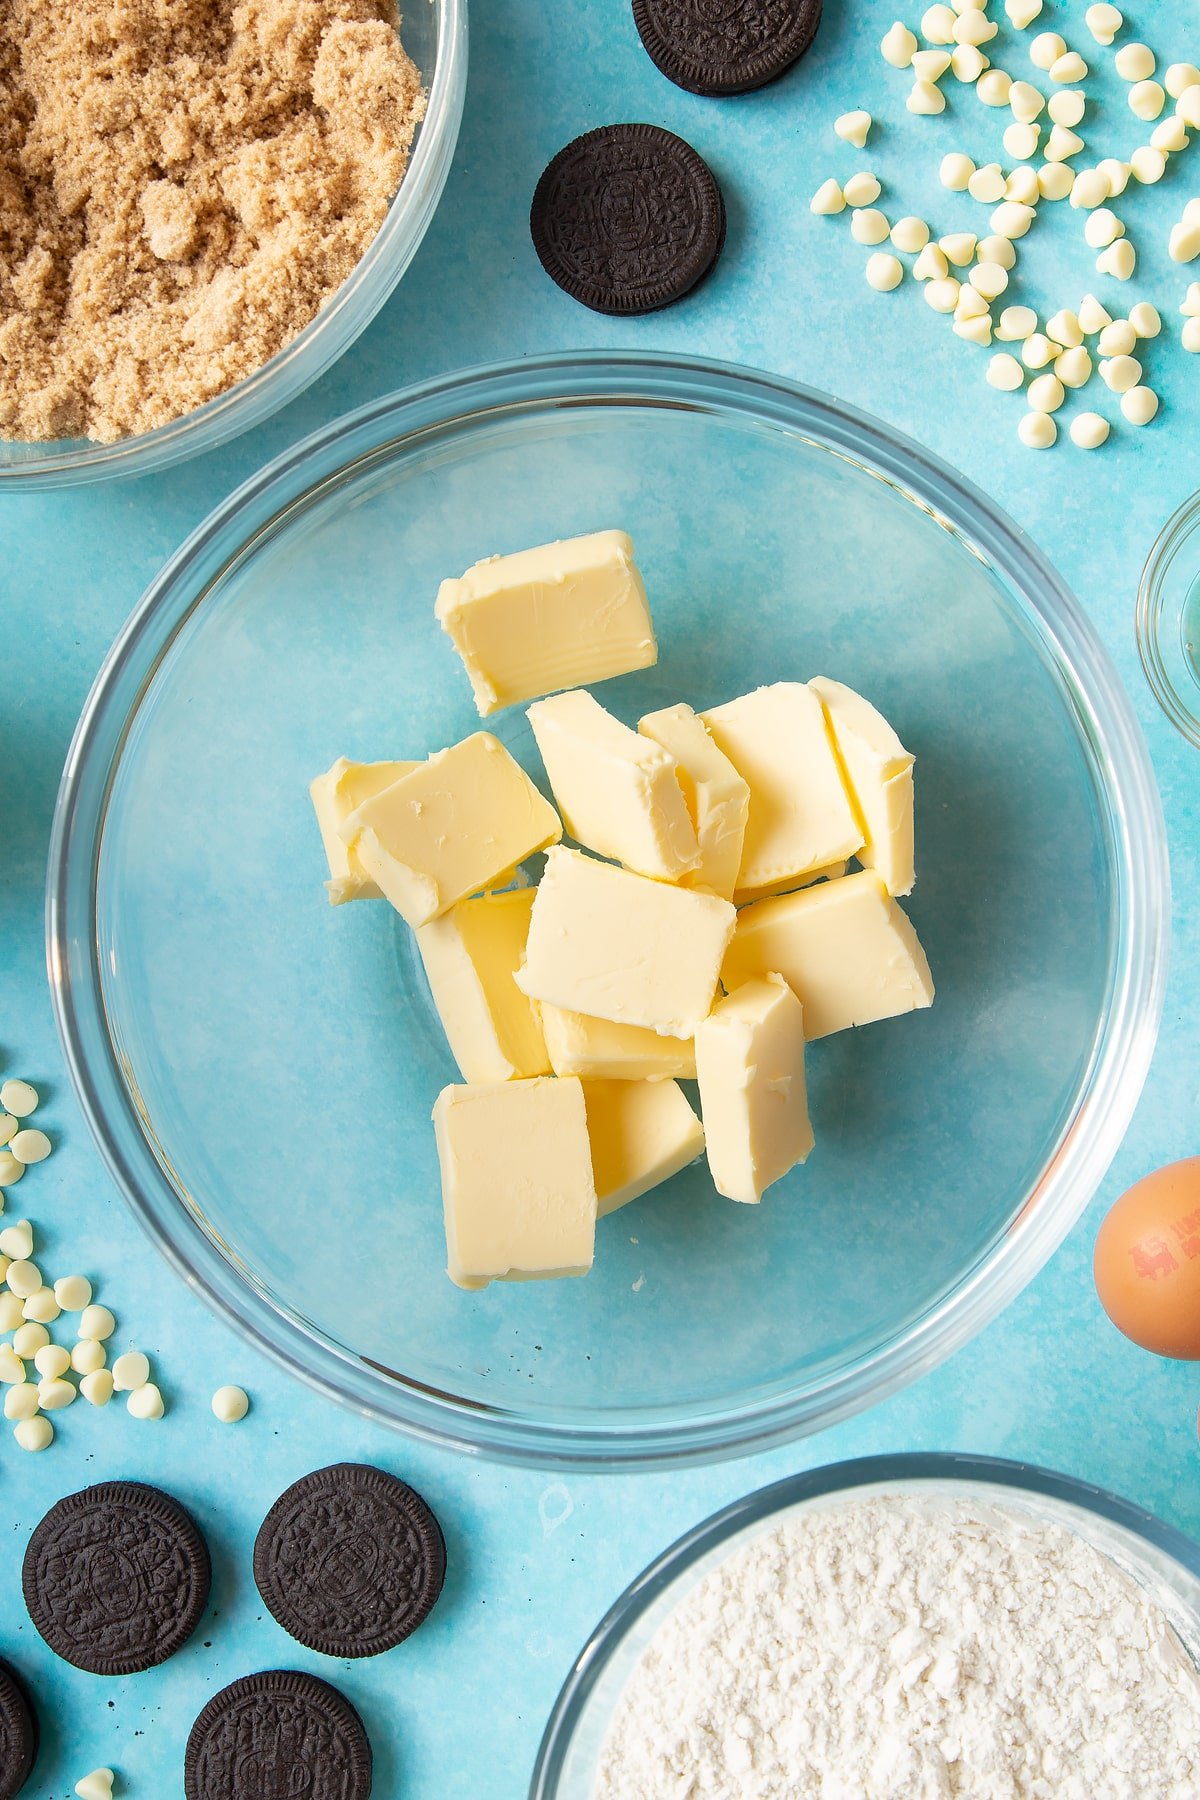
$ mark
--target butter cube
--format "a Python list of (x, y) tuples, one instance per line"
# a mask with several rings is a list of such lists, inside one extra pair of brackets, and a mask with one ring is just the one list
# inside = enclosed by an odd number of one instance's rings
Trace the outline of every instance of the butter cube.
[(618, 530), (607, 530), (477, 562), (461, 578), (442, 581), (436, 601), (435, 615), (464, 662), (480, 716), (538, 696), (593, 683), (655, 664), (658, 652), (645, 591), (628, 534)]
[(865, 841), (857, 856), (864, 867), (874, 867), (892, 896), (909, 894), (914, 884), (914, 759), (885, 718), (867, 700), (843, 684), (819, 676), (808, 683), (822, 701), (844, 778)]
[(637, 730), (659, 744), (676, 759), (679, 779), (697, 836), (699, 856), (696, 866), (679, 877), (681, 884), (731, 900), (736, 887), (745, 836), (750, 797), (748, 785), (714, 741), (703, 722), (690, 707), (680, 704), (642, 717)]
[(551, 1067), (555, 1074), (634, 1081), (695, 1077), (694, 1040), (661, 1035), (645, 1027), (620, 1024), (538, 1002), (538, 1012)]
[(689, 1038), (711, 1008), (721, 963), (733, 933), (737, 913), (725, 901), (643, 877), (560, 846), (550, 850), (533, 909), (524, 966), (515, 979), (524, 992), (540, 1001), (621, 1024), (638, 1025), (672, 1037)]
[(771, 973), (780, 974), (802, 1002), (806, 1035), (810, 1041), (844, 1029), (931, 1006), (935, 992), (928, 963), (913, 926), (874, 870), (866, 870), (792, 894), (759, 901), (742, 910), (721, 976), (729, 989)]
[(740, 903), (791, 878), (799, 878), (858, 852), (864, 835), (855, 819), (827, 731), (822, 703), (804, 683), (781, 682), (759, 689), (701, 715), (714, 740), (748, 784), (750, 792), (748, 821), (734, 899)]
[(464, 900), (443, 915), (418, 928), (415, 937), (447, 1040), (465, 1082), (484, 1083), (548, 1074), (551, 1066), (535, 1005), (517, 987), (513, 978), (523, 958), (535, 889), (526, 887)]
[(357, 807), (339, 828), (339, 835), (354, 846), (363, 868), (412, 927), (419, 927), (478, 890), (505, 883), (516, 864), (561, 838), (561, 825), (554, 810), (501, 743), (491, 733), (479, 732), (430, 758)]
[(449, 1277), (460, 1287), (478, 1290), (494, 1279), (518, 1280), (588, 1273), (593, 1260), (596, 1202), (583, 1089), (579, 1080), (542, 1077), (505, 1083), (446, 1087), (436, 1099), (433, 1115), (441, 1173)]
[(577, 842), (648, 877), (675, 881), (698, 862), (699, 847), (673, 755), (617, 720), (587, 692), (578, 690), (533, 704), (527, 712), (565, 828)]
[(717, 1191), (741, 1203), (758, 1203), (764, 1190), (809, 1156), (815, 1142), (807, 1108), (804, 1062), (804, 1009), (782, 977), (771, 975), (740, 987), (718, 1004), (696, 1032), (697, 1067), (710, 1170)]
[(330, 878), (325, 884), (330, 904), (336, 906), (355, 899), (382, 898), (381, 890), (361, 866), (354, 843), (343, 842), (338, 829), (359, 805), (418, 765), (410, 761), (385, 761), (363, 764), (339, 757), (328, 771), (310, 782), (309, 791), (329, 866)]
[(583, 1083), (599, 1218), (609, 1214), (671, 1178), (704, 1152), (704, 1128), (676, 1081), (598, 1080)]

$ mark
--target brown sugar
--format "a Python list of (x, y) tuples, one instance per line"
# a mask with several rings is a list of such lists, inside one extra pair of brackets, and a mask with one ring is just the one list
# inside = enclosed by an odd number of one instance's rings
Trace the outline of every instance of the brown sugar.
[(0, 0), (0, 437), (30, 440), (85, 436), (105, 442), (152, 429), (199, 406), (258, 368), (297, 334), (348, 276), (378, 230), (402, 178), (424, 102), (419, 73), (401, 45), (390, 0), (81, 0), (65, 8), (39, 0)]

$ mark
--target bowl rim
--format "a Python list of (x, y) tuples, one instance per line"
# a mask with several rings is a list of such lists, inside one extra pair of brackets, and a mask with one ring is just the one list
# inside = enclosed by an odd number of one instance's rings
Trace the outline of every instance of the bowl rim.
[(1187, 696), (1172, 676), (1165, 650), (1167, 633), (1178, 623), (1178, 616), (1165, 613), (1165, 582), (1178, 553), (1193, 534), (1200, 533), (1200, 492), (1186, 499), (1165, 523), (1149, 553), (1140, 578), (1135, 611), (1135, 634), (1143, 671), (1156, 700), (1172, 724), (1192, 744), (1200, 749), (1200, 689)]
[(0, 440), (0, 492), (32, 492), (160, 471), (224, 443), (259, 424), (309, 387), (345, 352), (385, 304), (409, 266), (431, 222), (448, 179), (464, 112), (468, 47), (467, 0), (425, 0), (436, 8), (437, 30), (433, 77), (404, 176), (377, 232), (347, 278), (300, 332), (257, 369), (197, 408), (150, 431), (106, 443), (67, 439), (65, 447), (16, 439), (16, 446), (30, 453), (18, 461), (4, 462), (5, 443)]
[[(726, 364), (661, 353), (593, 351), (552, 355), (449, 374), (366, 404), (286, 450), (234, 491), (187, 539), (149, 586), (100, 667), (69, 749), (53, 819), (46, 901), (47, 961), (53, 1008), (72, 1084), (107, 1166), (138, 1219), (186, 1282), (255, 1344), (331, 1398), (427, 1440), (516, 1462), (595, 1470), (642, 1468), (748, 1453), (824, 1427), (892, 1393), (967, 1341), (1026, 1285), (1080, 1217), (1122, 1140), (1149, 1067), (1163, 1004), (1169, 924), (1169, 870), (1161, 808), (1144, 739), (1119, 676), (1085, 614), (1036, 546), (987, 499), (936, 457), (869, 416), (784, 378)], [(361, 464), (504, 413), (616, 403), (669, 407), (773, 423), (860, 466), (907, 497), (1009, 580), (1042, 635), (1090, 762), (1113, 868), (1109, 995), (1069, 1119), (1034, 1186), (1002, 1235), (949, 1292), (892, 1338), (810, 1386), (667, 1416), (645, 1409), (600, 1419), (514, 1413), (429, 1387), (354, 1356), (281, 1308), (220, 1250), (168, 1180), (168, 1153), (154, 1148), (119, 1067), (104, 1020), (96, 932), (96, 875), (112, 776), (139, 706), (176, 634), (221, 571), (287, 512)], [(337, 460), (316, 480), (309, 470), (332, 452)]]
[(781, 1479), (730, 1502), (676, 1539), (634, 1578), (600, 1620), (575, 1658), (553, 1705), (539, 1747), (529, 1787), (529, 1800), (554, 1800), (579, 1721), (604, 1670), (643, 1615), (671, 1585), (707, 1555), (750, 1527), (760, 1526), (798, 1504), (836, 1494), (850, 1497), (860, 1489), (890, 1484), (966, 1484), (995, 1488), (998, 1497), (1034, 1495), (1073, 1505), (1135, 1535), (1200, 1579), (1200, 1544), (1153, 1513), (1098, 1485), (1026, 1461), (965, 1453), (929, 1451), (890, 1453), (854, 1458)]

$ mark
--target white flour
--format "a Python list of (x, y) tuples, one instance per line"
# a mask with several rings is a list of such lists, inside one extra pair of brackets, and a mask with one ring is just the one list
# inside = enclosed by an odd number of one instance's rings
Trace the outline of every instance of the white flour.
[(618, 1704), (601, 1757), (593, 1800), (989, 1800), (1197, 1800), (1200, 1795), (1200, 1678), (1159, 1607), (1127, 1576), (1073, 1533), (1022, 1514), (958, 1500), (923, 1502), (897, 1497), (848, 1502), (785, 1524), (749, 1544), (710, 1573), (663, 1624), (643, 1654)]

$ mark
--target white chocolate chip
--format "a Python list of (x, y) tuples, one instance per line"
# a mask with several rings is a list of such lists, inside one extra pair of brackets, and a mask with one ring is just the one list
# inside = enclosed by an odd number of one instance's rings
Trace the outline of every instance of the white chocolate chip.
[(1151, 145), (1137, 147), (1132, 153), (1129, 160), (1130, 171), (1142, 185), (1153, 185), (1161, 179), (1166, 169), (1166, 155)]
[(1200, 129), (1200, 83), (1189, 86), (1180, 96), (1176, 103), (1176, 112), (1185, 125), (1193, 129)]
[(1108, 207), (1101, 206), (1089, 214), (1085, 222), (1084, 233), (1086, 244), (1095, 249), (1101, 249), (1106, 247), (1117, 239), (1125, 235), (1125, 225)]
[(70, 1275), (61, 1278), (54, 1283), (54, 1295), (61, 1309), (67, 1312), (80, 1312), (90, 1303), (92, 1296), (92, 1285), (83, 1275)]
[(1009, 276), (1007, 270), (997, 263), (989, 262), (979, 262), (971, 271), (969, 278), (971, 285), (989, 302), (996, 299), (1005, 292), (1009, 284)]
[(1139, 383), (1143, 372), (1141, 364), (1137, 358), (1126, 354), (1120, 354), (1100, 363), (1099, 370), (1102, 379), (1111, 391), (1120, 394), (1127, 392)]
[(956, 318), (953, 327), (956, 335), (981, 347), (988, 347), (992, 340), (992, 323), (989, 315), (983, 315)]
[(1153, 80), (1143, 80), (1135, 83), (1129, 90), (1128, 101), (1130, 108), (1138, 118), (1144, 121), (1152, 121), (1158, 118), (1162, 112), (1166, 99), (1165, 91), (1159, 83)]
[(898, 287), (903, 279), (904, 271), (903, 266), (893, 254), (882, 252), (875, 252), (868, 260), (865, 271), (866, 280), (873, 289), (880, 292), (889, 292)]
[(150, 1366), (148, 1358), (140, 1351), (130, 1351), (118, 1356), (112, 1366), (114, 1386), (117, 1391), (132, 1391), (147, 1384), (150, 1377)]
[(1098, 272), (1112, 275), (1116, 279), (1124, 281), (1130, 279), (1136, 269), (1136, 251), (1127, 237), (1118, 240), (1101, 252), (1097, 259), (1096, 265)]
[(1155, 73), (1156, 59), (1151, 49), (1142, 42), (1131, 42), (1117, 51), (1114, 60), (1118, 74), (1131, 83), (1147, 79)]
[(1035, 411), (1046, 413), (1056, 412), (1062, 406), (1065, 396), (1064, 388), (1056, 374), (1049, 372), (1034, 378), (1030, 383), (1027, 396), (1030, 407)]
[(1160, 120), (1150, 135), (1150, 146), (1166, 155), (1178, 153), (1187, 148), (1191, 141), (1187, 133), (1183, 120), (1176, 114)]
[(967, 184), (968, 191), (972, 198), (982, 203), (991, 204), (1003, 198), (1006, 184), (1006, 178), (999, 164), (993, 163), (976, 169), (971, 175)]
[(1098, 171), (1107, 178), (1109, 185), (1110, 197), (1117, 197), (1125, 191), (1131, 171), (1130, 165), (1116, 158), (1104, 158), (1096, 166)]
[(1085, 147), (1085, 141), (1070, 128), (1056, 123), (1052, 127), (1046, 142), (1044, 154), (1048, 162), (1063, 162), (1081, 152)]
[(1054, 62), (1049, 71), (1051, 82), (1062, 85), (1069, 85), (1086, 79), (1089, 72), (1087, 63), (1079, 53), (1070, 50)]
[(71, 1382), (60, 1378), (42, 1380), (38, 1385), (39, 1405), (43, 1413), (62, 1409), (73, 1403), (77, 1397), (77, 1390)]
[(52, 1343), (45, 1343), (36, 1353), (33, 1360), (38, 1373), (45, 1380), (50, 1381), (59, 1379), (67, 1373), (71, 1366), (69, 1353), (63, 1346)]
[(1040, 370), (1055, 360), (1059, 353), (1059, 348), (1043, 333), (1035, 331), (1024, 340), (1021, 350), (1021, 359), (1027, 368), (1034, 370)]
[(1068, 309), (1062, 309), (1047, 321), (1046, 335), (1056, 343), (1066, 348), (1076, 347), (1082, 344), (1083, 333), (1077, 316)]
[(1164, 84), (1170, 97), (1177, 100), (1191, 85), (1200, 85), (1200, 68), (1193, 64), (1185, 62), (1179, 62), (1169, 66), (1164, 75)]
[(1074, 179), (1074, 173), (1068, 164), (1060, 162), (1046, 162), (1041, 165), (1038, 171), (1039, 191), (1043, 197), (1052, 200), (1062, 200), (1070, 194)]
[[(1200, 223), (1190, 224), (1182, 220), (1171, 228), (1169, 240), (1169, 253), (1172, 260), (1178, 263), (1187, 263), (1193, 261), (1200, 252)], [(0, 1233), (0, 1246), (2, 1243), (4, 1234)]]
[(928, 244), (930, 235), (928, 225), (918, 217), (910, 215), (897, 221), (891, 231), (891, 239), (895, 247), (908, 254), (917, 254)]
[(43, 1286), (40, 1271), (31, 1260), (14, 1260), (7, 1271), (6, 1280), (10, 1290), (24, 1300), (39, 1290)]
[(33, 1232), (31, 1222), (22, 1218), (0, 1231), (0, 1252), (13, 1260), (27, 1259), (33, 1254)]
[(959, 266), (965, 266), (971, 263), (975, 255), (977, 240), (974, 233), (961, 232), (947, 235), (940, 240), (939, 246), (949, 262)]
[[(1191, 282), (1180, 307), (1180, 313), (1186, 317), (1200, 317), (1200, 282)], [(4, 1296), (0, 1296), (1, 1302)]]
[(931, 116), (939, 114), (944, 111), (946, 104), (945, 96), (937, 86), (929, 81), (918, 79), (914, 84), (907, 98), (906, 104), (909, 111), (915, 114)]
[(9, 1344), (0, 1345), (0, 1383), (7, 1385), (15, 1385), (24, 1381), (26, 1377), (25, 1364)]
[(39, 1096), (36, 1089), (22, 1079), (9, 1079), (0, 1086), (0, 1109), (18, 1118), (26, 1117), (35, 1111), (39, 1103)]
[(955, 41), (960, 47), (979, 47), (988, 42), (997, 35), (998, 27), (982, 10), (971, 10), (961, 13), (956, 21), (954, 32)]
[(1200, 316), (1188, 316), (1183, 326), (1181, 336), (1182, 347), (1187, 351), (1193, 353), (1200, 353)]
[(232, 1385), (221, 1386), (213, 1395), (211, 1403), (213, 1413), (220, 1422), (227, 1423), (235, 1423), (244, 1419), (249, 1409), (249, 1398), (242, 1388)]
[(846, 201), (842, 190), (838, 183), (831, 178), (823, 182), (814, 194), (810, 202), (810, 212), (820, 215), (833, 215), (845, 210)]
[(853, 175), (844, 183), (842, 191), (845, 202), (856, 209), (870, 206), (880, 195), (881, 185), (877, 177), (871, 171), (860, 171)]
[(1108, 177), (1096, 168), (1080, 170), (1075, 177), (1070, 196), (1070, 203), (1073, 207), (1091, 210), (1102, 204), (1110, 195)]
[(36, 1128), (26, 1128), (16, 1133), (12, 1139), (9, 1147), (12, 1154), (25, 1165), (40, 1163), (50, 1155), (52, 1146), (50, 1140), (45, 1133)]
[(1097, 348), (1100, 354), (1105, 357), (1125, 356), (1131, 354), (1135, 348), (1137, 340), (1136, 330), (1131, 320), (1119, 319), (1113, 321), (1102, 329), (1098, 337)]
[(105, 1367), (107, 1357), (104, 1345), (94, 1340), (78, 1340), (73, 1347), (71, 1354), (71, 1365), (77, 1374), (87, 1375)]
[(1061, 88), (1051, 95), (1048, 102), (1049, 116), (1054, 123), (1070, 128), (1080, 124), (1085, 112), (1086, 102), (1084, 93), (1077, 89)]
[(1055, 373), (1064, 386), (1072, 389), (1084, 386), (1090, 378), (1093, 370), (1092, 358), (1086, 348), (1080, 345), (1067, 348), (1056, 358), (1053, 365)]
[(990, 359), (986, 374), (987, 381), (995, 388), (1004, 391), (1015, 391), (1024, 384), (1024, 371), (1019, 361), (1008, 352), (997, 352)]
[(943, 252), (937, 244), (927, 244), (921, 251), (914, 265), (913, 274), (917, 281), (944, 279), (948, 273), (948, 262)]
[(874, 208), (864, 208), (853, 211), (851, 222), (851, 233), (856, 242), (862, 245), (876, 245), (883, 242), (889, 236), (889, 223), (882, 211)]
[(1077, 314), (1081, 328), (1086, 336), (1095, 335), (1112, 322), (1111, 316), (1103, 305), (1094, 295), (1087, 294), (1081, 302)]
[(22, 1324), (13, 1334), (12, 1347), (16, 1355), (26, 1361), (33, 1360), (39, 1351), (50, 1344), (49, 1334), (44, 1325), (36, 1322), (27, 1322)]
[(1021, 30), (1026, 29), (1041, 13), (1044, 0), (1005, 0), (1005, 10), (1014, 27)]
[(1006, 184), (1005, 198), (1019, 204), (1031, 207), (1035, 206), (1041, 196), (1037, 173), (1030, 165), (1020, 165), (1011, 171)]
[(10, 1291), (0, 1292), (0, 1333), (17, 1330), (24, 1320), (23, 1303), (21, 1299)]
[(0, 1112), (0, 1148), (8, 1144), (18, 1128), (18, 1120), (11, 1114)]
[(949, 51), (938, 49), (926, 49), (915, 54), (912, 61), (914, 76), (921, 81), (936, 84), (950, 67), (951, 57)]
[(134, 1418), (142, 1420), (152, 1420), (162, 1418), (165, 1409), (162, 1396), (156, 1384), (147, 1382), (130, 1393), (127, 1402), (127, 1410)]
[(1033, 156), (1037, 150), (1040, 137), (1040, 127), (1033, 123), (1013, 123), (1007, 127), (1003, 135), (1003, 143), (1007, 154), (1022, 162)]
[(107, 1405), (114, 1391), (111, 1372), (104, 1367), (84, 1374), (79, 1385), (79, 1391), (91, 1405), (101, 1407)]
[(951, 44), (954, 40), (954, 33), (956, 18), (953, 8), (947, 4), (934, 4), (927, 9), (921, 18), (921, 34), (927, 42), (938, 45)]
[(881, 44), (881, 55), (893, 68), (904, 69), (910, 67), (912, 58), (918, 47), (918, 39), (902, 22), (896, 21), (887, 32)]
[(843, 114), (835, 120), (834, 131), (840, 138), (858, 148), (865, 146), (873, 121), (870, 113), (864, 110), (858, 109)]
[(975, 90), (978, 97), (983, 104), (993, 107), (1002, 107), (1008, 104), (1012, 83), (1011, 77), (1004, 71), (999, 69), (989, 69), (980, 77)]
[(24, 1298), (23, 1315), (24, 1319), (46, 1324), (54, 1322), (61, 1315), (61, 1309), (54, 1295), (53, 1290), (43, 1284), (32, 1294)]
[(40, 1452), (49, 1447), (54, 1438), (54, 1428), (50, 1420), (39, 1415), (26, 1420), (22, 1420), (15, 1425), (13, 1434), (16, 1441), (22, 1449), (31, 1452)]
[(996, 234), (992, 234), (980, 240), (976, 248), (976, 254), (979, 261), (998, 262), (1002, 268), (1011, 271), (1017, 260), (1017, 252), (1011, 240)]
[(1010, 89), (1008, 103), (1016, 121), (1023, 123), (1029, 123), (1036, 120), (1047, 104), (1045, 98), (1035, 86), (1022, 80), (1015, 80)]
[(5, 1418), (11, 1421), (30, 1419), (39, 1411), (38, 1388), (36, 1384), (26, 1381), (8, 1387), (5, 1392), (3, 1409)]
[(1095, 412), (1087, 411), (1076, 416), (1070, 427), (1070, 435), (1073, 443), (1080, 448), (1093, 449), (1103, 444), (1109, 436), (1110, 428), (1108, 421)]
[(1018, 426), (1018, 434), (1023, 444), (1033, 449), (1043, 449), (1051, 447), (1057, 439), (1057, 429), (1054, 419), (1046, 412), (1028, 411), (1022, 418)]
[(111, 1336), (116, 1326), (115, 1318), (107, 1307), (93, 1303), (85, 1308), (80, 1318), (77, 1335), (81, 1339), (100, 1341), (105, 1341)]
[(961, 286), (955, 309), (955, 319), (970, 319), (990, 316), (988, 302), (973, 286), (965, 284)]
[(1121, 400), (1121, 409), (1124, 416), (1134, 426), (1144, 426), (1154, 418), (1159, 409), (1159, 398), (1152, 389), (1143, 385), (1137, 385), (1123, 394)]
[(956, 44), (951, 54), (950, 68), (956, 79), (965, 84), (971, 84), (977, 81), (990, 65), (988, 57), (976, 46), (967, 44)]
[(1004, 201), (991, 214), (990, 223), (993, 233), (1013, 239), (1019, 239), (1029, 231), (1035, 216), (1035, 210), (1032, 206), (1013, 201)]
[(1033, 309), (1020, 305), (1007, 307), (1002, 311), (997, 329), (997, 336), (1003, 341), (1022, 342), (1030, 337), (1037, 329), (1037, 316)]
[(112, 1800), (113, 1783), (115, 1778), (113, 1770), (103, 1767), (92, 1771), (75, 1784), (74, 1792), (78, 1800)]
[(1123, 16), (1115, 5), (1108, 4), (1093, 4), (1088, 7), (1085, 16), (1085, 22), (1096, 41), (1105, 47), (1111, 44), (1124, 23)]
[(926, 301), (934, 310), (943, 313), (951, 313), (955, 310), (960, 290), (960, 284), (956, 279), (950, 277), (942, 279), (933, 279), (927, 282), (923, 290)]
[(1128, 319), (1139, 339), (1152, 339), (1160, 334), (1162, 327), (1161, 315), (1152, 303), (1145, 301), (1139, 301), (1130, 309)]
[(970, 179), (975, 172), (975, 165), (969, 157), (962, 153), (949, 153), (942, 160), (940, 167), (940, 177), (942, 185), (951, 191), (963, 191), (968, 188)]
[(26, 1166), (6, 1147), (0, 1150), (0, 1189), (14, 1186), (24, 1175)]
[(1066, 53), (1067, 47), (1064, 39), (1057, 33), (1048, 31), (1035, 36), (1029, 47), (1030, 58), (1035, 66), (1045, 71), (1049, 71), (1057, 60)]

